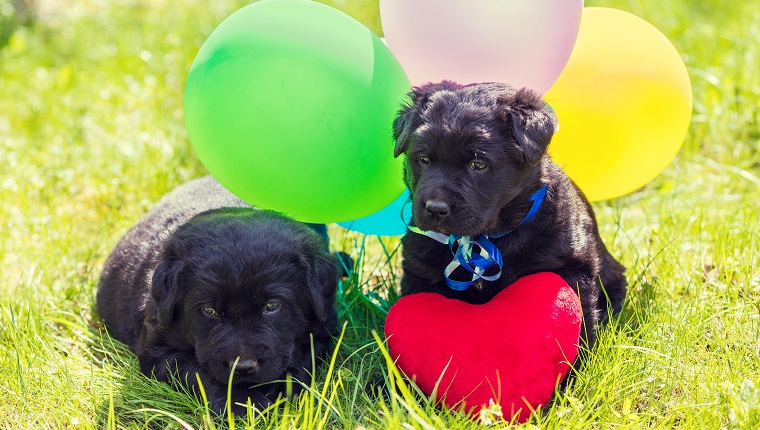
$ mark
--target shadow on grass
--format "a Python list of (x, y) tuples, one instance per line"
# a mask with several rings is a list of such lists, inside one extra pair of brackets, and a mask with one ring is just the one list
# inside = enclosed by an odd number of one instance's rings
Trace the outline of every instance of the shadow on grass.
[(178, 391), (168, 384), (148, 377), (140, 372), (137, 358), (126, 345), (110, 336), (99, 318), (94, 317), (90, 327), (90, 350), (98, 376), (102, 380), (105, 389), (97, 394), (99, 404), (96, 410), (96, 420), (98, 428), (113, 429), (128, 425), (137, 425), (141, 428), (169, 428), (179, 426), (183, 428), (192, 428), (189, 423), (197, 422), (199, 417), (211, 417), (209, 411), (191, 393)]
[(15, 31), (20, 27), (33, 25), (36, 19), (36, 11), (33, 2), (29, 0), (0, 0), (0, 49), (6, 46)]

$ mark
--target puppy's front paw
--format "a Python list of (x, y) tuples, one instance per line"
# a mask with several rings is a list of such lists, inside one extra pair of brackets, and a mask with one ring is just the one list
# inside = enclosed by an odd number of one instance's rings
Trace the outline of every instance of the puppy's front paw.
[(214, 399), (209, 398), (211, 405), (211, 410), (221, 417), (226, 416), (229, 407), (233, 414), (238, 417), (247, 415), (250, 409), (253, 409), (253, 415), (256, 415), (273, 404), (273, 402), (257, 389), (249, 389), (233, 388), (231, 395), (231, 401), (228, 405), (225, 391), (224, 397), (220, 396)]

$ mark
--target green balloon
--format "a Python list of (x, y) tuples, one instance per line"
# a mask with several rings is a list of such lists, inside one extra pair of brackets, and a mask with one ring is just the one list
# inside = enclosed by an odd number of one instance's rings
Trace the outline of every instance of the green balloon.
[(211, 34), (200, 50), (192, 65), (187, 78), (184, 103), (185, 122), (190, 140), (202, 163), (223, 185), (240, 198), (257, 207), (278, 210), (304, 222), (323, 223), (357, 219), (376, 212), (391, 203), (403, 191), (401, 159), (394, 159), (391, 126), (394, 117), (410, 88), (409, 80), (399, 63), (384, 43), (363, 25), (336, 9), (309, 0), (263, 0), (240, 9), (223, 21)]

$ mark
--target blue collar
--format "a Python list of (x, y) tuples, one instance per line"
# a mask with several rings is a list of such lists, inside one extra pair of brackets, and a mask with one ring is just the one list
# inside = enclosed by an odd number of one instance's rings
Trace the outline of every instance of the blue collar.
[[(408, 226), (410, 231), (429, 237), (443, 244), (448, 245), (453, 255), (453, 259), (444, 270), (447, 284), (452, 290), (463, 291), (470, 287), (475, 281), (481, 278), (488, 281), (495, 281), (501, 276), (503, 265), (502, 255), (499, 250), (489, 239), (502, 237), (510, 233), (530, 220), (538, 211), (543, 202), (549, 186), (545, 185), (533, 194), (529, 199), (533, 203), (531, 209), (522, 221), (515, 227), (509, 230), (495, 234), (487, 235), (482, 233), (475, 236), (448, 235), (432, 231), (423, 231), (414, 226)], [(450, 275), (460, 266), (472, 274), (471, 281), (459, 281), (451, 279)], [(495, 266), (499, 269), (498, 273), (491, 275), (485, 275), (485, 272)]]

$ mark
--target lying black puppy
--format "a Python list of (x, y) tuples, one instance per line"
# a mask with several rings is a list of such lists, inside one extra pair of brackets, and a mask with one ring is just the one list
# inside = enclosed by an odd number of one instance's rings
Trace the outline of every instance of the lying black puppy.
[(527, 89), (517, 90), (505, 84), (493, 83), (466, 85), (445, 81), (415, 88), (410, 95), (411, 103), (401, 109), (394, 123), (395, 156), (405, 153), (405, 182), (411, 192), (413, 220), (402, 241), (404, 274), (401, 284), (401, 295), (423, 292), (434, 292), (471, 303), (485, 303), (520, 277), (543, 271), (555, 272), (564, 278), (579, 294), (583, 310), (585, 330), (581, 330), (589, 348), (594, 344), (597, 326), (610, 313), (619, 311), (626, 292), (625, 268), (610, 255), (600, 237), (592, 208), (579, 189), (550, 159), (546, 151), (557, 126), (556, 117), (539, 95)]
[[(186, 183), (165, 196), (156, 207), (123, 237), (107, 259), (98, 285), (97, 308), (113, 336), (129, 345), (139, 359), (142, 372), (168, 382), (178, 380), (200, 396), (196, 376), (199, 376), (212, 409), (220, 413), (225, 408), (229, 376), (234, 369), (231, 406), (236, 414), (244, 414), (247, 399), (261, 409), (289, 390), (285, 381), (288, 376), (308, 384), (312, 365), (312, 336), (315, 356), (322, 357), (328, 354), (337, 328), (337, 318), (333, 304), (336, 292), (338, 267), (336, 258), (328, 253), (325, 239), (308, 227), (274, 212), (254, 209), (231, 194), (210, 176)], [(294, 382), (291, 394), (299, 392), (299, 384)]]

